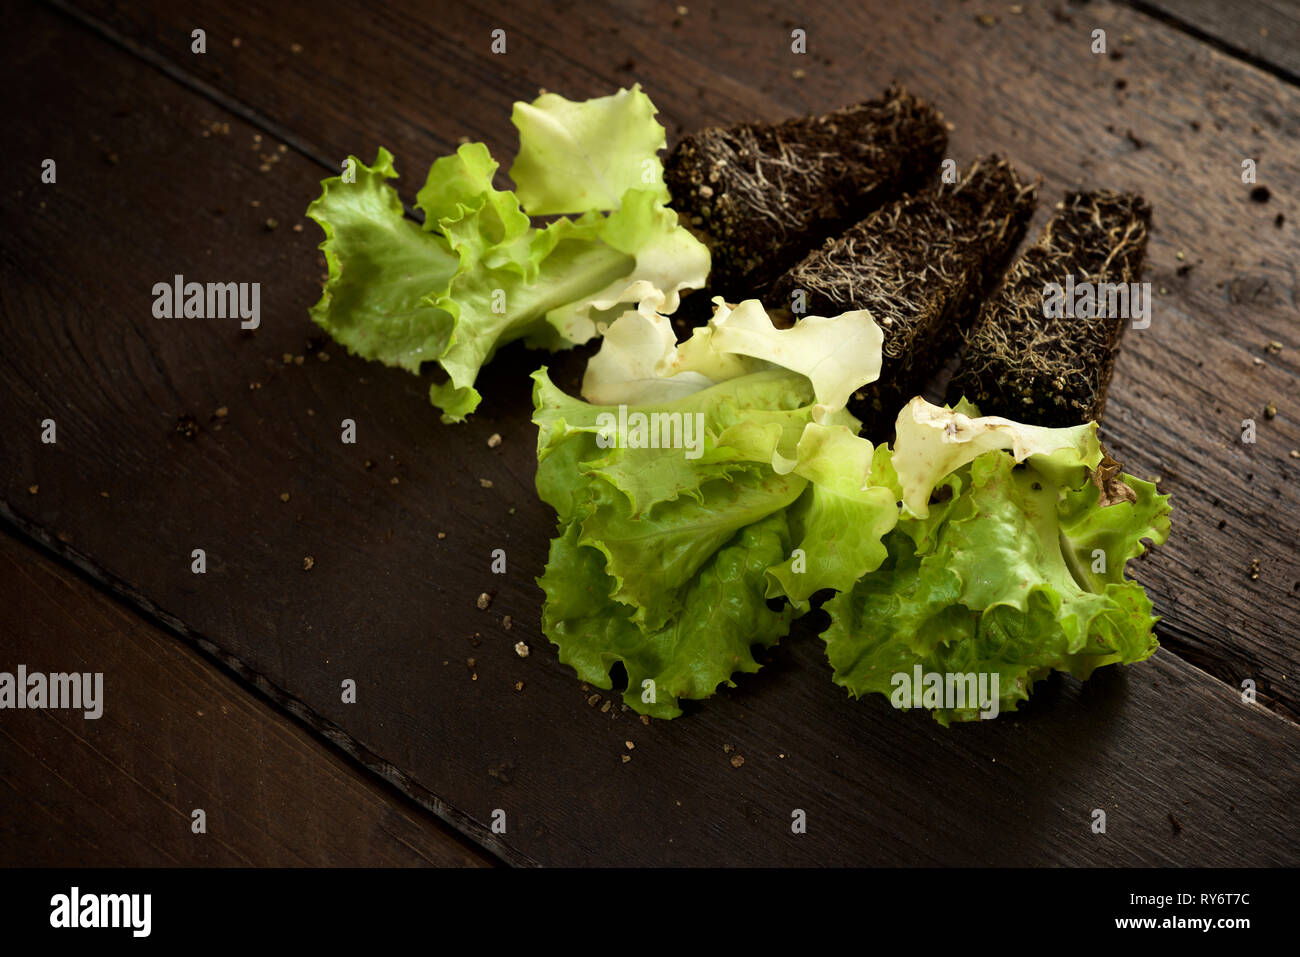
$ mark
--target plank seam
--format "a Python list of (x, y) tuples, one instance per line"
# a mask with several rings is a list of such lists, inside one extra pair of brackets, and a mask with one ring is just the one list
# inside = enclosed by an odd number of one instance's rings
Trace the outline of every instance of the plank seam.
[[(43, 0), (47, 5), (73, 20), (92, 33), (118, 47), (130, 55), (158, 71), (181, 86), (205, 99), (254, 128), (284, 143), (309, 160), (334, 173), (340, 169), (320, 149), (293, 133), (267, 116), (184, 69), (174, 62), (127, 37), (100, 20), (64, 0)], [(406, 215), (420, 224), (424, 218), (410, 203), (401, 200)]]
[(53, 539), (45, 528), (16, 514), (6, 500), (0, 499), (0, 521), (8, 532), (44, 554), (122, 606), (197, 651), (246, 691), (253, 691), (310, 732), (312, 736), (343, 755), (348, 764), (374, 776), (445, 823), (476, 848), (512, 867), (537, 867), (540, 863), (502, 842), (486, 828), (415, 781), (404, 771), (371, 751), (336, 724), (322, 716), (244, 662), (157, 605), (152, 600), (75, 549)]
[(1143, 0), (1120, 0), (1123, 4), (1138, 12), (1210, 46), (1222, 53), (1273, 76), (1293, 86), (1300, 86), (1300, 74), (1215, 35), (1168, 11)]

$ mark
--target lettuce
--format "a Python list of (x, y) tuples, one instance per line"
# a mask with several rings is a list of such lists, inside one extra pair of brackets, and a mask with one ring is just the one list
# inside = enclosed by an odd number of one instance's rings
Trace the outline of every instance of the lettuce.
[(1010, 711), (1028, 697), (1032, 683), (1056, 669), (1086, 679), (1099, 666), (1145, 660), (1156, 648), (1151, 602), (1139, 584), (1124, 578), (1126, 563), (1144, 552), (1143, 538), (1161, 545), (1169, 535), (1169, 502), (1151, 483), (1105, 469), (1094, 422), (1077, 428), (1043, 429), (996, 418), (979, 418), (971, 405), (942, 410), (917, 398), (900, 413), (893, 456), (879, 457), (874, 476), (894, 489), (904, 506), (897, 527), (885, 537), (888, 556), (879, 568), (824, 605), (832, 621), (823, 636), (836, 682), (858, 697), (875, 691), (892, 697), (897, 707), (926, 706), (941, 724), (980, 718), (981, 707), (972, 701), (927, 700), (923, 687), (898, 675), (984, 675), (998, 678), (997, 711)]
[[(397, 177), (391, 153), (381, 148), (370, 167), (351, 156), (349, 173), (326, 180), (306, 213), (323, 228), (328, 278), (311, 318), (351, 352), (417, 373), (426, 362), (437, 362), (447, 377), (429, 393), (447, 421), (462, 421), (481, 401), (473, 382), (500, 346), (520, 338), (531, 347), (558, 349), (586, 342), (627, 306), (645, 304), (664, 313), (676, 310), (681, 289), (702, 287), (709, 270), (708, 250), (680, 225), (671, 209), (657, 152), (665, 146), (664, 128), (654, 120), (655, 108), (638, 86), (607, 97), (577, 103), (546, 93), (531, 104), (517, 104), (512, 118), (520, 133), (520, 150), (511, 171), (517, 191), (502, 191), (492, 185), (498, 166), (482, 143), (468, 143), (434, 163), (416, 197), (424, 225), (406, 219), (400, 199), (388, 181)], [(555, 213), (575, 214), (535, 227), (530, 217)]]
[(865, 311), (832, 318), (808, 317), (793, 329), (777, 329), (755, 300), (731, 309), (720, 301), (712, 321), (678, 345), (665, 318), (649, 309), (629, 310), (611, 325), (584, 381), (585, 402), (556, 389), (544, 370), (535, 373), (534, 420), (539, 429), (537, 489), (557, 513), (558, 529), (540, 585), (544, 591), (543, 630), (583, 680), (603, 689), (612, 687), (611, 669), (620, 663), (628, 676), (624, 701), (638, 712), (666, 718), (681, 714), (680, 700), (708, 697), (736, 674), (759, 669), (750, 647), (775, 644), (820, 588), (846, 588), (887, 557), (881, 539), (898, 519), (894, 490), (869, 481), (875, 449), (857, 434), (859, 423), (843, 407), (849, 395), (877, 377), (882, 335)]

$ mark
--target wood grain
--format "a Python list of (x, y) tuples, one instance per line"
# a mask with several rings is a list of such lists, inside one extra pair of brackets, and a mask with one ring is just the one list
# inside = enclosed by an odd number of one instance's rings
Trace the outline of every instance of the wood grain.
[[(1187, 165), (1178, 123), (1218, 116), (1231, 137), (1262, 103), (1291, 118), (1297, 94), (1124, 8), (1089, 8), (1117, 33), (1132, 29), (1145, 54), (1098, 62), (1061, 54), (1061, 25), (1038, 7), (1002, 31), (917, 6), (820, 15), (809, 27), (817, 57), (795, 83), (785, 58), (754, 55), (759, 41), (788, 50), (786, 12), (761, 3), (747, 11), (691, 14), (675, 27), (669, 9), (563, 7), (563, 18), (515, 8), (452, 8), (440, 25), (342, 8), (312, 21), (334, 47), (312, 46), (306, 16), (240, 21), (242, 60), (202, 62), (241, 109), (239, 116), (63, 15), (20, 5), (0, 73), (23, 114), (9, 148), (19, 169), (62, 156), (58, 187), (12, 186), (1, 195), (0, 294), (6, 349), (0, 360), (4, 519), (49, 542), (195, 643), (210, 643), (303, 719), (499, 856), (517, 863), (1258, 864), (1300, 861), (1289, 816), (1300, 793), (1297, 728), (1166, 651), (1144, 666), (1103, 672), (1086, 685), (1054, 677), (1022, 714), (949, 732), (879, 701), (848, 702), (831, 683), (813, 619), (802, 623), (764, 671), (677, 721), (644, 724), (577, 684), (539, 633), (536, 587), (553, 521), (535, 498), (527, 374), (539, 357), (508, 348), (481, 378), (485, 406), (465, 427), (441, 427), (418, 379), (306, 344), (314, 332), (303, 312), (316, 296), (315, 234), (291, 232), (323, 171), (312, 158), (391, 145), (409, 181), (462, 131), (509, 151), (508, 102), (539, 84), (580, 96), (641, 73), (673, 128), (755, 112), (774, 117), (878, 91), (892, 73), (945, 108), (962, 161), (995, 148), (1058, 191), (1078, 178), (1147, 192), (1158, 210), (1152, 281), (1169, 285), (1150, 330), (1129, 335), (1112, 390), (1107, 439), (1139, 474), (1161, 473), (1179, 508), (1174, 540), (1136, 568), (1156, 599), (1166, 641), (1229, 678), (1248, 673), (1282, 709), (1294, 707), (1295, 628), (1288, 611), (1295, 564), (1294, 416), (1261, 421), (1258, 446), (1232, 445), (1239, 416), (1295, 385), (1292, 282), (1256, 261), (1285, 262), (1285, 236), (1233, 183), (1231, 148)], [(150, 287), (178, 272), (197, 279), (262, 281), (264, 326), (246, 338), (230, 323), (153, 320)], [(113, 29), (145, 50), (159, 34), (184, 58), (173, 14), (113, 12)], [(498, 21), (517, 37), (544, 37), (502, 64), (461, 38)], [(1294, 170), (1291, 120), (1258, 133), (1283, 183)], [(1117, 118), (1160, 143), (1140, 150), (1103, 130)], [(1272, 276), (1273, 301), (1214, 279)], [(555, 359), (561, 385), (575, 388), (582, 356)], [(509, 575), (489, 573), (492, 548), (508, 550)], [(39, 443), (43, 417), (59, 421), (59, 444)], [(207, 548), (208, 574), (190, 574), (191, 548)], [(359, 423), (356, 447), (338, 442), (343, 417)], [(342, 679), (358, 680), (358, 703), (340, 702)], [(808, 812), (808, 834), (790, 834), (792, 810)], [(203, 427), (191, 441), (175, 430), (184, 414)], [(1108, 810), (1107, 835), (1091, 833), (1094, 808)], [(306, 146), (279, 154), (273, 128)], [(1259, 581), (1247, 577), (1248, 555), (1263, 555)], [(1178, 248), (1198, 267), (1175, 277)], [(1111, 92), (1121, 64), (1133, 94)], [(489, 828), (496, 809), (510, 822), (503, 836)], [(1282, 355), (1263, 354), (1268, 339), (1284, 339)], [(245, 13), (204, 10), (204, 23)]]
[[(238, 685), (206, 659), (17, 538), (0, 533), (0, 632), (6, 637), (2, 669), (12, 674), (21, 662), (32, 672), (97, 672), (103, 675), (103, 715), (88, 721), (81, 710), (5, 711), (0, 725), (0, 865), (49, 866), (486, 866), (494, 862), (417, 806), (334, 754), (317, 738)], [(191, 814), (198, 807), (206, 812), (206, 834), (193, 834)]]
[[(254, 2), (200, 5), (182, 13), (168, 3), (125, 10), (85, 0), (79, 8), (136, 47), (224, 90), (275, 128), (288, 127), (312, 156), (370, 155), (381, 142), (396, 152), (399, 169), (416, 178), (461, 136), (483, 139), (503, 158), (516, 148), (508, 105), (544, 86), (573, 96), (596, 95), (636, 79), (648, 85), (671, 133), (748, 116), (775, 119), (876, 94), (893, 77), (936, 102), (955, 125), (951, 149), (961, 163), (996, 148), (1028, 175), (1043, 175), (1042, 204), (1031, 238), (1065, 190), (1082, 186), (1133, 189), (1149, 198), (1156, 210), (1146, 275), (1155, 293), (1152, 328), (1127, 334), (1112, 386), (1103, 437), (1119, 460), (1175, 497), (1175, 546), (1154, 553), (1145, 581), (1166, 618), (1162, 637), (1168, 646), (1233, 685), (1253, 679), (1270, 705), (1300, 717), (1300, 630), (1287, 610), (1300, 592), (1300, 507), (1297, 412), (1300, 293), (1291, 255), (1300, 221), (1292, 186), (1300, 180), (1300, 91), (1125, 6), (1030, 4), (985, 26), (975, 14), (936, 3), (814, 6), (796, 18), (782, 3), (694, 6), (686, 16), (637, 4), (448, 5), (435, 26), (417, 4), (397, 4), (382, 22), (356, 14), (346, 27), (305, 7), (269, 20)], [(1271, 201), (1253, 203), (1239, 173), (1242, 158), (1255, 158)], [(204, 57), (189, 56), (182, 42), (190, 21), (208, 23), (213, 43)], [(789, 54), (789, 33), (795, 26), (809, 31), (809, 54)], [(507, 30), (507, 55), (490, 54), (490, 30)], [(1108, 55), (1090, 53), (1091, 32), (1107, 30)], [(1258, 423), (1257, 444), (1242, 443), (1243, 419)], [(1280, 410), (1277, 419), (1263, 418), (1270, 401)], [(352, 86), (346, 96), (333, 93), (344, 79)]]
[(1300, 7), (1290, 0), (1233, 0), (1129, 0), (1135, 8), (1155, 16), (1201, 40), (1213, 43), (1229, 53), (1243, 58), (1293, 84), (1300, 81)]

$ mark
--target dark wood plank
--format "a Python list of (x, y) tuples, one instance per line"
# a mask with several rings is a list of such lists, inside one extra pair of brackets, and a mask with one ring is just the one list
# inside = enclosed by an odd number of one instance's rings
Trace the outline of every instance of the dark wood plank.
[[(21, 663), (31, 672), (101, 672), (104, 691), (101, 717), (87, 720), (82, 710), (4, 711), (0, 727), (0, 864), (31, 866), (411, 866), (490, 866), (494, 861), (424, 811), (328, 749), (318, 738), (239, 686), (216, 665), (12, 535), (0, 534), (0, 632), (6, 637), (2, 669), (12, 674)], [(193, 834), (191, 814), (197, 807), (206, 811), (206, 834)]]
[[(369, 155), (380, 142), (396, 151), (398, 168), (417, 181), (430, 161), (464, 135), (485, 140), (507, 158), (515, 148), (508, 104), (544, 85), (572, 96), (596, 95), (637, 78), (647, 84), (671, 133), (712, 123), (819, 110), (876, 93), (894, 76), (935, 101), (956, 125), (950, 149), (963, 162), (995, 148), (1045, 181), (1039, 223), (1064, 190), (1081, 184), (1137, 190), (1154, 203), (1155, 224), (1146, 273), (1156, 293), (1152, 328), (1128, 333), (1117, 367), (1103, 433), (1114, 454), (1136, 473), (1159, 477), (1176, 504), (1174, 545), (1153, 554), (1144, 577), (1165, 617), (1165, 644), (1231, 684), (1253, 679), (1271, 705), (1300, 718), (1300, 640), (1289, 609), (1300, 589), (1300, 489), (1293, 449), (1300, 449), (1297, 317), (1300, 297), (1291, 257), (1300, 223), (1293, 187), (1300, 179), (1300, 92), (1122, 5), (1025, 4), (1020, 14), (998, 11), (991, 21), (947, 4), (861, 4), (797, 14), (774, 0), (736, 7), (692, 5), (688, 14), (634, 4), (446, 4), (435, 25), (417, 4), (396, 4), (382, 20), (343, 10), (338, 20), (304, 8), (269, 19), (257, 3), (146, 4), (126, 10), (97, 0), (80, 0), (80, 9), (146, 55), (185, 70), (257, 110), (271, 129), (283, 124), (312, 156)], [(1253, 204), (1240, 177), (1240, 160), (1255, 157), (1271, 201)], [(188, 54), (188, 23), (206, 22), (213, 42), (202, 58)], [(808, 30), (809, 55), (789, 54), (790, 29)], [(1091, 30), (1108, 31), (1109, 55), (1090, 53)], [(507, 30), (507, 55), (488, 52), (493, 27)], [(1245, 418), (1258, 422), (1258, 444), (1239, 441)], [(1263, 418), (1270, 401), (1280, 409), (1277, 419)]]
[(1300, 7), (1291, 0), (1149, 0), (1130, 0), (1133, 6), (1187, 32), (1192, 36), (1215, 44), (1227, 52), (1244, 58), (1292, 83), (1300, 82)]
[[(810, 621), (774, 654), (769, 668), (679, 721), (644, 724), (579, 687), (538, 633), (536, 588), (552, 520), (535, 498), (526, 375), (538, 357), (507, 349), (485, 376), (483, 412), (462, 428), (440, 427), (417, 379), (339, 356), (284, 366), (312, 332), (301, 311), (315, 296), (310, 235), (288, 232), (321, 170), (292, 151), (262, 174), (250, 126), (62, 18), (21, 6), (0, 72), (15, 103), (29, 105), (9, 147), (19, 167), (37, 169), (42, 156), (67, 156), (57, 189), (15, 186), (0, 197), (17, 231), (0, 238), (0, 291), (7, 348), (0, 360), (0, 455), (10, 466), (0, 500), (4, 519), (48, 540), (194, 642), (208, 642), (348, 752), (366, 755), (398, 785), (510, 860), (556, 863), (1295, 863), (1300, 857), (1288, 819), (1298, 793), (1296, 728), (1164, 651), (1148, 665), (1103, 673), (1085, 686), (1053, 679), (1023, 714), (946, 732), (921, 715), (897, 715), (882, 701), (849, 703), (833, 685)], [(152, 320), (149, 289), (172, 274), (263, 281), (263, 327), (246, 339), (232, 325)], [(1180, 559), (1141, 563), (1165, 614), (1216, 640), (1215, 608), (1197, 590), (1187, 607), (1170, 600)], [(1205, 315), (1181, 311), (1149, 330), (1174, 354)], [(1134, 430), (1168, 408), (1146, 392), (1128, 400)], [(1146, 345), (1121, 382), (1178, 362)], [(826, 102), (848, 95), (820, 76), (806, 96)], [(59, 420), (60, 444), (41, 446), (38, 422), (47, 415)], [(337, 441), (340, 419), (356, 418), (361, 438), (354, 448)], [(1284, 314), (1258, 309), (1241, 323), (1269, 330)], [(508, 550), (510, 575), (489, 575), (491, 548)], [(189, 573), (190, 548), (208, 548), (208, 575)], [(1090, 833), (1091, 811), (1100, 806), (1111, 816), (1106, 837)], [(1204, 476), (1187, 469), (1176, 492), (1191, 500)], [(1179, 527), (1181, 561), (1192, 567), (1206, 552), (1182, 554), (1195, 530)], [(174, 430), (183, 413), (204, 426), (192, 441)], [(982, 62), (950, 49), (952, 77)], [(487, 827), (496, 808), (507, 811), (508, 832), (495, 838)], [(339, 681), (358, 680), (358, 704), (340, 703)], [(979, 117), (976, 95), (950, 91), (959, 108)], [(808, 812), (808, 834), (790, 834), (791, 811)], [(572, 387), (581, 363), (569, 356), (561, 380)], [(1265, 374), (1290, 383), (1290, 373), (1272, 358)], [(1168, 437), (1153, 453), (1184, 461)], [(482, 590), (496, 595), (488, 612), (473, 605)], [(533, 652), (521, 660), (512, 649), (522, 638)], [(594, 40), (587, 57), (613, 51)], [(1276, 608), (1253, 610), (1269, 626)]]

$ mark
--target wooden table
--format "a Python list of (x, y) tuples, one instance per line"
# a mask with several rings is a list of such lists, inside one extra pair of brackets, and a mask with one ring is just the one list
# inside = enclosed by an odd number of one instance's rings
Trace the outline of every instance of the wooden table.
[[(0, 42), (7, 177), (0, 195), (0, 520), (0, 670), (104, 671), (108, 703), (99, 722), (56, 711), (0, 712), (0, 864), (1297, 864), (1300, 779), (1300, 559), (1300, 403), (1296, 239), (1300, 229), (1300, 15), (1267, 5), (1145, 2), (1134, 4), (856, 3), (799, 9), (771, 0), (678, 8), (668, 3), (315, 4), (16, 1)], [(408, 201), (431, 161), (469, 136), (511, 157), (510, 103), (546, 88), (579, 99), (640, 81), (659, 107), (671, 140), (701, 125), (818, 111), (876, 94), (893, 78), (938, 104), (953, 124), (950, 151), (960, 164), (994, 149), (1045, 181), (1036, 229), (1062, 191), (1080, 184), (1140, 190), (1156, 208), (1146, 276), (1157, 291), (1151, 328), (1128, 333), (1112, 387), (1102, 438), (1134, 474), (1158, 477), (1175, 502), (1173, 537), (1134, 569), (1156, 603), (1162, 649), (1146, 664), (1044, 683), (1021, 713), (951, 730), (877, 700), (853, 702), (830, 682), (814, 615), (798, 624), (761, 672), (674, 721), (646, 723), (572, 677), (540, 632), (537, 586), (554, 517), (536, 498), (528, 376), (541, 357), (512, 346), (479, 379), (486, 402), (465, 426), (441, 426), (420, 379), (346, 356), (307, 320), (323, 268), (306, 205), (347, 154), (393, 150)], [(262, 283), (262, 324), (153, 318), (151, 288), (174, 277)], [(561, 385), (576, 389), (582, 354), (554, 361)], [(508, 575), (490, 574), (492, 549), (507, 549)], [(357, 421), (357, 444), (338, 442), (341, 419)], [(789, 52), (794, 28), (807, 30), (807, 54)], [(1258, 184), (1241, 182), (1242, 159), (1257, 160)], [(1106, 30), (1108, 53), (1090, 53), (1093, 30)], [(507, 53), (490, 52), (492, 30), (506, 31)], [(206, 551), (207, 574), (191, 573), (193, 549)], [(807, 834), (791, 833), (794, 810), (807, 812)], [(57, 443), (40, 441), (44, 419), (57, 422)], [(43, 160), (56, 160), (56, 183), (41, 183)], [(206, 811), (207, 833), (192, 833), (193, 810)], [(1246, 418), (1256, 420), (1257, 442), (1240, 441)], [(1243, 680), (1256, 683), (1258, 702), (1242, 702)]]

